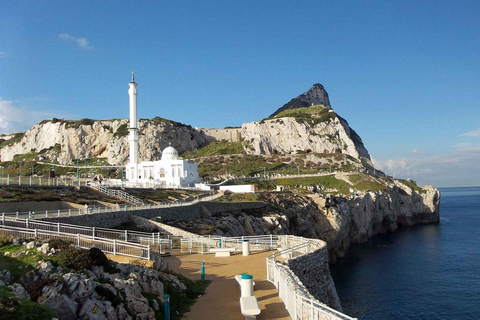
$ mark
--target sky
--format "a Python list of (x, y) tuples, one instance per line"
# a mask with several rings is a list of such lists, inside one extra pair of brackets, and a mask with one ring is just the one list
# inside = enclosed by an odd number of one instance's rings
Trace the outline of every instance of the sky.
[(128, 85), (133, 70), (138, 84), (138, 117), (143, 118), (163, 117), (197, 127), (222, 128), (263, 119), (293, 98), (306, 91), (315, 83), (323, 84), (329, 95), (332, 106), (361, 137), (377, 168), (397, 177), (413, 179), (422, 185), (431, 184), (439, 187), (480, 185), (480, 1), (407, 1), (301, 1), (266, 0), (218, 1), (22, 1), (0, 0), (0, 134), (24, 131), (42, 120), (55, 118), (76, 119), (108, 119), (128, 117)]

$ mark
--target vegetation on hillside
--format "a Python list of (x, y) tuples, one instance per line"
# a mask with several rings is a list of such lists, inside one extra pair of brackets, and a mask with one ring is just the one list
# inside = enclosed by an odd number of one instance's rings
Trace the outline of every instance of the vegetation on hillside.
[(336, 113), (329, 107), (321, 105), (315, 105), (317, 106), (303, 107), (305, 108), (289, 109), (283, 111), (271, 118), (264, 119), (264, 120), (271, 119), (276, 119), (284, 117), (291, 117), (295, 118), (299, 122), (306, 122), (312, 125), (315, 125), (324, 122), (330, 121), (336, 117)]

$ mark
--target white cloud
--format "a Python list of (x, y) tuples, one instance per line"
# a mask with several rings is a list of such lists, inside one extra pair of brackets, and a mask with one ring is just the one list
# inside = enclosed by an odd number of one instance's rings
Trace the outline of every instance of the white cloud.
[(480, 128), (477, 129), (460, 135), (460, 136), (475, 137), (480, 137)]
[(90, 46), (88, 41), (85, 37), (77, 38), (67, 33), (63, 33), (59, 35), (59, 38), (65, 41), (72, 41), (77, 43), (81, 48), (88, 49), (92, 49), (92, 46)]
[(410, 178), (417, 181), (420, 185), (433, 184), (437, 186), (471, 186), (480, 185), (480, 166), (478, 165), (480, 157), (480, 144), (473, 144), (463, 143), (455, 145), (452, 151), (433, 155), (417, 154), (407, 157), (383, 160), (379, 160), (375, 159), (374, 163), (375, 167), (385, 172), (398, 178)]
[(51, 119), (56, 116), (59, 117), (59, 115), (55, 115), (54, 113), (42, 111), (34, 111), (27, 107), (19, 107), (15, 106), (13, 101), (5, 100), (0, 97), (0, 134), (7, 134), (25, 131), (29, 129), (35, 124), (45, 119)]

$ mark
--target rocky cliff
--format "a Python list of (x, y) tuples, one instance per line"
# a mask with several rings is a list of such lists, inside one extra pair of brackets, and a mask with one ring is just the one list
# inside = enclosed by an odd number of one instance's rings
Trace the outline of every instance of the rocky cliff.
[(364, 158), (369, 162), (370, 156), (361, 139), (349, 125), (347, 121), (341, 117), (331, 108), (327, 92), (321, 84), (315, 84), (312, 88), (292, 100), (276, 111), (267, 119), (244, 124), (239, 128), (213, 129), (202, 129), (208, 140), (221, 140), (233, 142), (244, 141), (244, 148), (246, 153), (255, 154), (287, 154), (303, 152), (326, 153), (343, 153), (358, 159)]
[[(298, 117), (277, 115), (277, 118), (243, 124), (241, 130), (241, 135), (244, 140), (248, 142), (251, 147), (246, 149), (247, 153), (260, 154), (270, 154), (274, 153), (285, 154), (301, 152), (328, 153), (343, 153), (358, 159), (362, 157), (370, 160), (370, 156), (363, 144), (359, 136), (352, 130), (344, 119), (336, 115), (333, 110), (328, 110), (329, 115), (325, 121), (316, 123), (314, 115), (306, 119), (302, 119)], [(324, 107), (319, 106), (318, 108), (324, 110)]]
[[(265, 209), (245, 210), (240, 214), (236, 213), (211, 214), (205, 211), (203, 218), (194, 222), (196, 226), (213, 230), (213, 234), (232, 236), (263, 234), (291, 234), (309, 238), (318, 238), (327, 242), (331, 262), (335, 262), (337, 258), (345, 255), (351, 243), (364, 242), (376, 234), (394, 231), (399, 227), (411, 225), (417, 223), (439, 222), (439, 211), (440, 193), (435, 189), (422, 190), (418, 192), (396, 180), (387, 190), (372, 192), (361, 192), (347, 197), (331, 196), (325, 199), (313, 194), (306, 196), (291, 194), (284, 194), (266, 193), (261, 196), (261, 200), (269, 204)], [(192, 221), (179, 226), (192, 229)]]
[[(22, 136), (19, 136), (15, 142), (4, 141), (0, 149), (1, 161), (11, 161), (16, 154), (36, 153), (51, 159), (56, 155), (58, 163), (67, 164), (77, 158), (77, 143), (79, 147), (79, 158), (107, 158), (109, 163), (117, 165), (128, 161), (128, 143), (127, 139), (128, 131), (127, 127), (128, 123), (127, 119), (100, 121), (85, 119), (78, 121), (67, 121), (55, 119), (51, 121), (44, 121), (36, 125)], [(140, 160), (146, 161), (160, 159), (162, 150), (168, 146), (170, 141), (179, 152), (193, 150), (206, 143), (204, 134), (187, 125), (159, 118), (155, 118), (151, 120), (140, 119), (138, 123), (139, 135), (139, 146)]]
[(274, 112), (270, 117), (273, 117), (284, 111), (299, 108), (308, 107), (314, 105), (322, 105), (327, 107), (331, 107), (327, 91), (325, 90), (323, 84), (317, 83), (312, 86), (309, 90), (293, 99)]

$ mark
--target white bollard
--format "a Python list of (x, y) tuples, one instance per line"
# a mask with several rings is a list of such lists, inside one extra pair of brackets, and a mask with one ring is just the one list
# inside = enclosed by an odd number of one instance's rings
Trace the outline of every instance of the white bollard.
[(248, 274), (242, 274), (241, 277), (240, 285), (241, 287), (241, 297), (244, 297), (253, 296), (253, 276)]
[(242, 250), (243, 256), (249, 256), (250, 251), (249, 246), (249, 241), (248, 239), (244, 239), (242, 243)]

